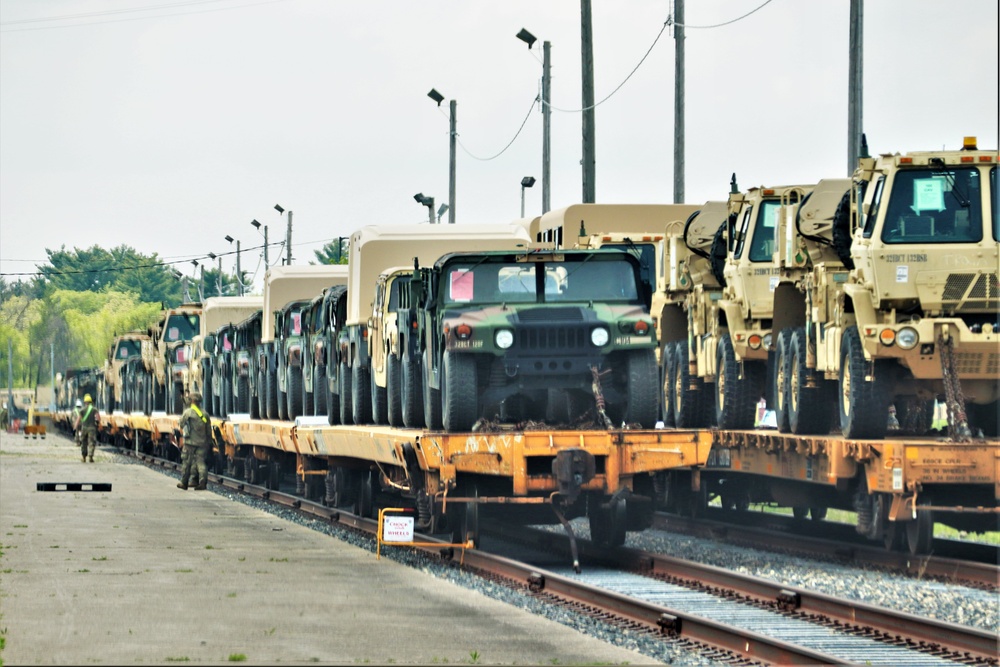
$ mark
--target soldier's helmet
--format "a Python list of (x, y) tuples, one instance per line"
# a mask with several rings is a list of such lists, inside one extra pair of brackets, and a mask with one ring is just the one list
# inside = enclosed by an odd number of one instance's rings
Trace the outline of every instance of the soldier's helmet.
[(93, 400), (90, 394), (86, 394), (83, 399), (85, 403), (91, 403), (94, 401)]
[(189, 400), (193, 403), (199, 403), (202, 401), (202, 397), (201, 393), (197, 392), (191, 392), (188, 396)]
[(83, 407), (83, 403), (81, 399), (77, 398), (74, 406), (78, 408)]

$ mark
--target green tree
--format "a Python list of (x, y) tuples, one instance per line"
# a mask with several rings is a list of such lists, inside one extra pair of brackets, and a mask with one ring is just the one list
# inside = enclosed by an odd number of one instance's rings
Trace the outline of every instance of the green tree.
[(317, 262), (309, 262), (312, 264), (348, 264), (348, 252), (350, 243), (350, 239), (346, 237), (339, 237), (327, 243), (319, 250), (314, 250), (314, 254), (316, 258)]
[(88, 249), (75, 248), (68, 252), (64, 246), (55, 251), (46, 248), (50, 263), (39, 268), (46, 290), (99, 291), (107, 289), (138, 294), (141, 301), (162, 302), (169, 305), (179, 305), (182, 296), (180, 283), (175, 279), (169, 265), (163, 262), (156, 253), (147, 256), (124, 244), (108, 251), (95, 245)]

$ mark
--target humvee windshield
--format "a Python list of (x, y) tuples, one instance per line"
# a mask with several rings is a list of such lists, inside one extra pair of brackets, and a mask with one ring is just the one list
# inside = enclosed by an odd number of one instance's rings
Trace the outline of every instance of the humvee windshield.
[(166, 333), (164, 338), (167, 342), (184, 341), (189, 341), (200, 332), (200, 316), (197, 314), (173, 314), (168, 317), (165, 329)]
[(997, 203), (998, 190), (997, 187), (997, 179), (998, 169), (994, 166), (990, 172), (990, 199), (992, 211), (993, 233), (994, 240), (1000, 241), (1000, 208)]
[(539, 302), (600, 301), (634, 302), (639, 298), (633, 265), (618, 259), (618, 252), (598, 259), (597, 255), (566, 256), (566, 261), (547, 263), (543, 262), (515, 263), (508, 262), (458, 263), (446, 265), (443, 274), (443, 299), (446, 304), (530, 303)]
[(882, 228), (881, 239), (886, 244), (921, 243), (974, 243), (983, 239), (980, 171), (973, 167), (951, 167), (933, 166), (926, 169), (913, 169), (896, 172)]
[(124, 340), (119, 341), (115, 356), (117, 360), (128, 360), (126, 359), (137, 357), (141, 355), (141, 343), (136, 340)]
[(769, 262), (773, 261), (775, 230), (776, 223), (781, 204), (780, 200), (772, 199), (762, 201), (759, 208), (758, 219), (753, 231), (753, 236), (749, 252), (749, 258), (751, 262)]

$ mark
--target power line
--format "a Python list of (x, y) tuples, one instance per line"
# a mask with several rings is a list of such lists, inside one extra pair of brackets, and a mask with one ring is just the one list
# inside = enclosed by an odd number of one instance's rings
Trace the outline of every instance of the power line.
[(532, 112), (540, 98), (536, 95), (529, 109), (520, 126), (513, 137), (506, 146), (493, 156), (485, 158), (477, 156), (469, 151), (459, 139), (458, 143), (462, 148), (464, 152), (474, 159), (480, 161), (491, 161), (503, 155), (517, 139), (523, 130)]
[(717, 24), (700, 26), (685, 24), (673, 23), (672, 18), (668, 18), (667, 23), (690, 29), (711, 29), (730, 25), (750, 16), (761, 9), (773, 0), (765, 0), (760, 6), (743, 15), (732, 20)]

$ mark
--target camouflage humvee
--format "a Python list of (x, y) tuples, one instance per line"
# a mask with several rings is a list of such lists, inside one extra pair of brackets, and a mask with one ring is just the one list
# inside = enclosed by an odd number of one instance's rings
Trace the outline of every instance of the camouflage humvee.
[(419, 345), (423, 375), (424, 420), (427, 427), (466, 432), (481, 418), (498, 414), (504, 420), (542, 419), (565, 425), (592, 414), (607, 426), (625, 423), (653, 428), (658, 412), (658, 375), (655, 359), (656, 340), (649, 312), (643, 301), (639, 261), (628, 253), (600, 250), (551, 250), (530, 252), (469, 252), (446, 254), (430, 269), (423, 269), (411, 279), (411, 298), (418, 306)]

